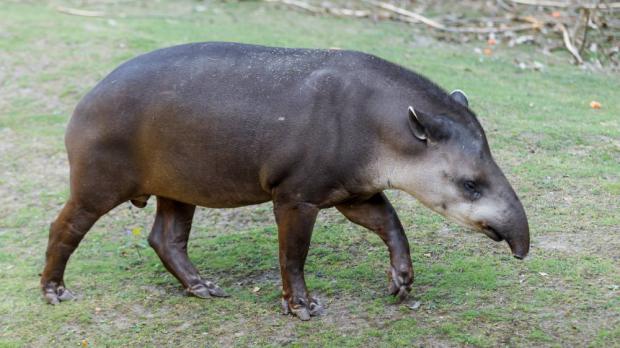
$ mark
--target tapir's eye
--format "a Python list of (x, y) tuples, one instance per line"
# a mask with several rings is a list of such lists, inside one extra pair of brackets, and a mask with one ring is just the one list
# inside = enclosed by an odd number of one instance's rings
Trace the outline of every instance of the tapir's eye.
[(475, 191), (476, 187), (476, 183), (475, 182), (470, 180), (466, 180), (464, 183), (464, 188), (469, 191)]
[(463, 187), (465, 192), (470, 199), (472, 200), (476, 200), (480, 198), (481, 194), (478, 188), (478, 186), (475, 181), (469, 180), (465, 180), (463, 183)]

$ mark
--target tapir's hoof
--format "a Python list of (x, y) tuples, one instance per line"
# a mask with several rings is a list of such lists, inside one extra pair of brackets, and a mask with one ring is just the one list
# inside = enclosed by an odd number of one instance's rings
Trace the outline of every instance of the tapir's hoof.
[(225, 293), (222, 289), (215, 284), (211, 282), (207, 281), (207, 282), (197, 284), (187, 289), (188, 294), (201, 298), (220, 297), (228, 297), (229, 295)]
[(285, 315), (291, 314), (298, 317), (300, 320), (305, 321), (309, 320), (313, 316), (320, 316), (323, 312), (323, 308), (318, 299), (311, 297), (308, 305), (306, 301), (302, 299), (300, 304), (290, 304), (286, 299), (282, 299), (282, 313)]
[[(401, 301), (407, 298), (408, 295), (412, 288), (413, 278), (412, 274), (398, 274), (393, 267), (389, 273), (389, 284), (388, 289), (390, 294), (396, 297)], [(409, 273), (408, 271), (404, 273)]]
[(47, 303), (52, 305), (56, 305), (63, 301), (69, 301), (74, 299), (75, 297), (72, 292), (62, 286), (47, 285), (44, 291), (44, 297)]

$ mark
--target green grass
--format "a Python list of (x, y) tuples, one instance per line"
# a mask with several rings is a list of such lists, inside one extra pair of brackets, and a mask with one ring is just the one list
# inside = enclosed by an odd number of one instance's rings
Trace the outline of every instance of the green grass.
[[(439, 42), (418, 46), (415, 36), (425, 35), (422, 30), (394, 23), (312, 16), (254, 2), (207, 3), (206, 12), (195, 12), (196, 1), (155, 2), (89, 2), (90, 8), (116, 14), (114, 18), (90, 18), (64, 15), (53, 5), (4, 1), (0, 15), (0, 290), (0, 346), (81, 346), (83, 339), (91, 346), (245, 346), (249, 345), (334, 346), (586, 346), (599, 347), (620, 346), (620, 212), (620, 78), (603, 73), (584, 71), (567, 64), (565, 55), (537, 56), (532, 51), (499, 46), (491, 58), (474, 53), (474, 45), (452, 46)], [(87, 236), (70, 261), (65, 279), (79, 299), (54, 307), (45, 305), (39, 296), (38, 273), (42, 270), (49, 223), (54, 219), (68, 193), (68, 167), (63, 142), (64, 127), (78, 99), (120, 62), (152, 49), (192, 41), (218, 40), (301, 47), (338, 47), (368, 51), (421, 72), (448, 89), (465, 89), (485, 128), (495, 157), (524, 201), (532, 232), (532, 255), (522, 263), (510, 257), (507, 246), (464, 231), (427, 210), (403, 193), (388, 192), (404, 223), (411, 245), (416, 278), (411, 298), (401, 305), (386, 295), (388, 254), (378, 237), (349, 223), (334, 211), (321, 212), (306, 265), (308, 285), (327, 305), (325, 316), (303, 323), (279, 314), (279, 275), (277, 257), (277, 236), (269, 204), (232, 210), (198, 210), (189, 249), (195, 264), (207, 278), (218, 281), (233, 297), (207, 301), (188, 297), (144, 242), (154, 215), (153, 201), (142, 211), (124, 204), (100, 220)], [(542, 72), (518, 70), (512, 62), (515, 58), (540, 60), (546, 66)], [(602, 102), (602, 110), (589, 109), (591, 99)], [(422, 304), (417, 310), (407, 308), (417, 300)], [(78, 6), (77, 2), (57, 1), (67, 6)]]

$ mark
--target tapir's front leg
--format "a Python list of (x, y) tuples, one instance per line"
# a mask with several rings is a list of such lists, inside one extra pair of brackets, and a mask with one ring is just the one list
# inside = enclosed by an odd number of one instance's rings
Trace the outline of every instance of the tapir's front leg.
[(279, 250), (279, 258), (283, 289), (282, 296), (283, 314), (295, 314), (302, 320), (309, 320), (311, 316), (320, 314), (322, 310), (318, 300), (309, 296), (304, 279), (304, 266), (310, 243), (313, 228), (319, 209), (314, 205), (306, 203), (282, 203), (274, 200), (274, 211), (278, 228)]
[(408, 241), (401, 223), (395, 211), (390, 203), (383, 193), (379, 193), (364, 201), (335, 206), (339, 211), (351, 221), (373, 231), (379, 235), (389, 249), (391, 264), (389, 290), (392, 295), (398, 296), (401, 300), (405, 298), (411, 289), (414, 275), (412, 266)]

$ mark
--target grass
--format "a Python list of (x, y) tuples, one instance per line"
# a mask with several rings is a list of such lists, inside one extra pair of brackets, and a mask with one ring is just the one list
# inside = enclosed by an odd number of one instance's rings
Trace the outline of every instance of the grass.
[[(542, 72), (518, 70), (511, 61), (529, 59), (535, 54), (526, 49), (498, 47), (490, 58), (475, 53), (474, 46), (452, 46), (436, 41), (421, 43), (415, 38), (425, 33), (403, 25), (311, 16), (253, 2), (207, 3), (206, 12), (195, 11), (195, 1), (91, 2), (89, 8), (115, 14), (113, 18), (88, 18), (64, 15), (52, 5), (36, 2), (4, 1), (0, 21), (0, 247), (0, 346), (177, 346), (218, 345), (359, 346), (620, 346), (620, 213), (620, 78), (582, 70), (566, 64), (567, 56), (535, 57), (546, 65)], [(100, 220), (87, 236), (70, 261), (65, 281), (79, 296), (78, 300), (50, 308), (39, 298), (38, 273), (42, 270), (49, 223), (54, 219), (68, 193), (68, 169), (62, 138), (70, 113), (81, 96), (120, 62), (152, 49), (185, 42), (212, 40), (236, 41), (283, 46), (349, 48), (370, 52), (424, 73), (448, 89), (465, 89), (487, 132), (494, 155), (520, 195), (529, 215), (533, 243), (531, 256), (522, 263), (511, 258), (506, 246), (467, 232), (425, 209), (404, 193), (388, 192), (405, 226), (412, 246), (416, 280), (410, 300), (400, 305), (386, 295), (388, 258), (385, 248), (377, 237), (347, 222), (333, 210), (320, 213), (307, 265), (308, 285), (327, 303), (326, 315), (305, 324), (279, 314), (279, 272), (277, 268), (277, 238), (269, 204), (232, 210), (198, 210), (190, 243), (190, 255), (205, 276), (215, 280), (233, 296), (227, 299), (206, 301), (184, 296), (175, 279), (168, 273), (144, 241), (154, 217), (153, 201), (142, 211), (124, 204)], [(589, 109), (591, 99), (602, 102), (602, 110)], [(407, 308), (416, 301), (422, 302), (418, 310)], [(66, 6), (79, 6), (70, 1), (56, 1)]]

